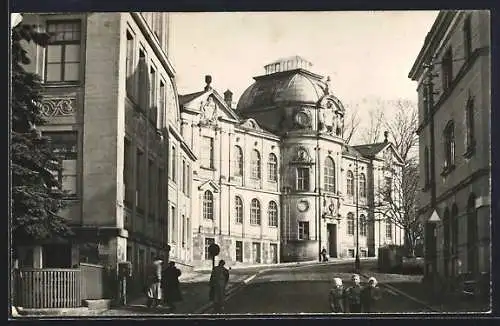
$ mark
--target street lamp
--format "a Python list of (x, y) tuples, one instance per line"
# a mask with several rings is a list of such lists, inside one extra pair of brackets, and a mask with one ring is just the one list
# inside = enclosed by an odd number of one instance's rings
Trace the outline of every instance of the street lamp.
[(356, 153), (355, 160), (355, 170), (356, 196), (356, 200), (355, 198), (356, 204), (356, 250), (355, 265), (355, 269), (356, 273), (360, 273), (360, 267), (359, 246), (359, 193), (359, 186), (358, 181), (359, 183), (358, 166), (358, 156)]

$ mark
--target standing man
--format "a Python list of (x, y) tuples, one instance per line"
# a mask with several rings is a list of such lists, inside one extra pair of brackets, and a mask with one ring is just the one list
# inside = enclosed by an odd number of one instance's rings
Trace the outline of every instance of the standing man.
[(182, 301), (182, 294), (181, 294), (179, 278), (181, 275), (181, 271), (175, 266), (175, 262), (169, 261), (167, 268), (163, 271), (162, 280), (164, 297), (166, 302), (171, 309), (173, 313), (176, 309), (175, 303), (181, 301)]
[(218, 266), (214, 267), (212, 271), (209, 284), (210, 286), (210, 298), (214, 304), (214, 313), (222, 313), (224, 309), (225, 290), (229, 280), (229, 270), (223, 266), (225, 265), (225, 260), (220, 260)]
[(147, 301), (147, 307), (155, 307), (159, 305), (161, 301), (162, 297), (161, 284), (161, 267), (163, 262), (161, 258), (157, 256), (150, 267), (148, 273), (149, 273), (148, 278)]

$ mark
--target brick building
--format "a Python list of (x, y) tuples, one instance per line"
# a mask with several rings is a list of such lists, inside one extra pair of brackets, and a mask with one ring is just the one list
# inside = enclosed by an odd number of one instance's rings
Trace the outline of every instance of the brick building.
[[(67, 199), (70, 206), (61, 213), (68, 217), (77, 237), (70, 243), (27, 248), (23, 252), (22, 265), (40, 267), (68, 267), (81, 262), (98, 263), (115, 269), (118, 262), (127, 260), (132, 262), (137, 288), (141, 288), (147, 264), (157, 255), (166, 257), (168, 243), (173, 239), (171, 256), (184, 260), (190, 260), (190, 246), (177, 246), (176, 240), (188, 236), (189, 220), (180, 220), (180, 216), (190, 216), (190, 196), (176, 190), (190, 182), (178, 183), (182, 170), (174, 167), (182, 164), (189, 171), (195, 157), (180, 135), (180, 116), (175, 81), (175, 71), (169, 59), (169, 15), (165, 13), (71, 13), (49, 14), (24, 14), (23, 22), (37, 24), (40, 30), (51, 33), (51, 42), (46, 48), (30, 45), (29, 51), (33, 61), (28, 69), (41, 75), (44, 88), (42, 109), (49, 122), (42, 127), (42, 133), (51, 138), (53, 148), (60, 154), (63, 170), (60, 176), (64, 190), (70, 192)], [(168, 156), (177, 159), (169, 162)]]
[(490, 132), (491, 94), (490, 77), (491, 66), (490, 33), (490, 17), (488, 11), (474, 11), (455, 10), (440, 12), (426, 38), (423, 46), (409, 74), (409, 78), (418, 82), (419, 114), (419, 133), (421, 189), (419, 213), (426, 226), (425, 239), (426, 274), (439, 275), (449, 279), (468, 272), (476, 275), (490, 271), (490, 225), (491, 149)]

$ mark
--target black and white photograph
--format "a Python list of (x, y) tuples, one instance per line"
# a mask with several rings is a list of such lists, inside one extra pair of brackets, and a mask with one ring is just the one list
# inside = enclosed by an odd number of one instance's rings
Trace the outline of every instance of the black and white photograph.
[(428, 10), (221, 12), (10, 12), (10, 184), (9, 313), (11, 319), (84, 317), (93, 318), (166, 318), (189, 316), (230, 318), (234, 316), (319, 315), (333, 318), (377, 315), (491, 313), (491, 22), (489, 10)]

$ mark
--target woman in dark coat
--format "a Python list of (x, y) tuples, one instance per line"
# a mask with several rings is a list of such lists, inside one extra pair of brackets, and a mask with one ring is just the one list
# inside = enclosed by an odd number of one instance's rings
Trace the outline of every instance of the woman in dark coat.
[(375, 302), (380, 299), (381, 295), (379, 287), (377, 285), (377, 281), (374, 277), (370, 277), (368, 281), (368, 285), (364, 288), (361, 294), (362, 309), (364, 313), (370, 313), (377, 312), (375, 308)]
[(181, 301), (182, 301), (182, 294), (180, 290), (180, 285), (179, 278), (181, 275), (181, 271), (175, 267), (175, 262), (169, 262), (167, 268), (163, 272), (162, 278), (164, 289), (164, 294), (167, 305), (171, 307), (173, 312), (176, 308), (175, 303)]

